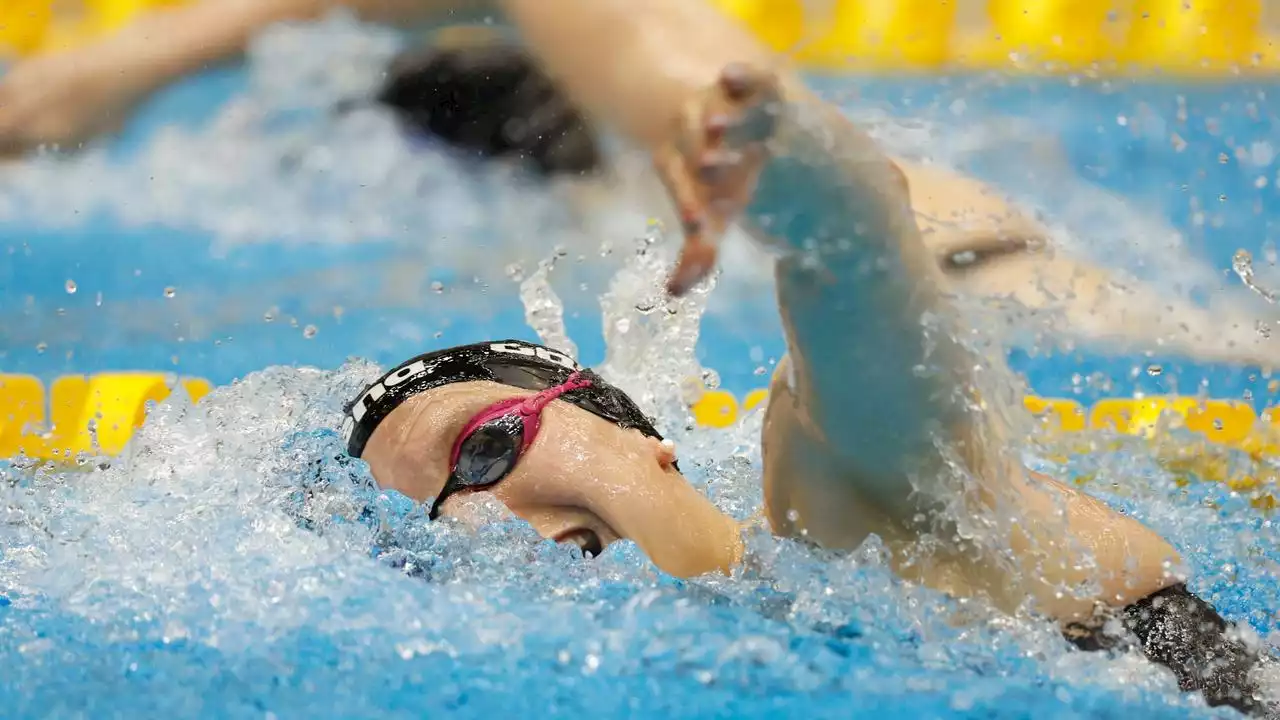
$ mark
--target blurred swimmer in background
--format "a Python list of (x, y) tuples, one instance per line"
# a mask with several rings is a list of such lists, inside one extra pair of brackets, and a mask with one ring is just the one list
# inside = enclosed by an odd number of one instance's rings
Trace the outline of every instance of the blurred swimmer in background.
[[(1119, 297), (1105, 270), (1066, 259), (1049, 248), (1044, 231), (979, 183), (943, 171), (895, 162), (836, 108), (823, 102), (748, 33), (701, 0), (505, 0), (499, 8), (521, 33), (531, 54), (485, 41), (435, 48), (403, 62), (381, 97), (420, 126), (478, 154), (532, 159), (542, 173), (579, 175), (600, 165), (578, 140), (556, 144), (544, 136), (606, 127), (649, 154), (686, 237), (668, 289), (683, 295), (715, 269), (720, 236), (736, 221), (778, 254), (774, 273), (789, 353), (774, 375), (763, 433), (765, 514), (773, 531), (833, 549), (853, 549), (873, 533), (883, 539), (899, 575), (956, 596), (984, 598), (1003, 611), (1031, 610), (1060, 621), (1068, 638), (1083, 649), (1114, 649), (1132, 642), (1209, 702), (1259, 714), (1267, 710), (1252, 676), (1260, 653), (1186, 586), (1176, 549), (1149, 529), (1069, 485), (1026, 468), (1017, 454), (1012, 399), (999, 364), (965, 343), (956, 299), (1006, 296), (1030, 307), (1058, 306), (1072, 323), (1117, 342), (1165, 339), (1199, 358), (1245, 360), (1247, 351), (1196, 334), (1197, 320), (1165, 306), (1129, 308), (1134, 296)], [(428, 353), (392, 369), (351, 403), (343, 430), (350, 454), (366, 460), (380, 486), (431, 504), (431, 518), (466, 513), (466, 494), (488, 491), (545, 536), (597, 553), (615, 539), (631, 539), (666, 572), (682, 576), (731, 571), (743, 558), (740, 528), (679, 475), (675, 450), (627, 396), (555, 349), (513, 341), (495, 341)], [(420, 114), (414, 86), (435, 93), (482, 63), (486, 52), (535, 81), (526, 106), (520, 81), (502, 94), (515, 116), (502, 119), (495, 101), (473, 117)], [(204, 14), (219, 42), (197, 40), (187, 55), (233, 54), (267, 14), (236, 3), (206, 3), (172, 13)], [(34, 71), (20, 66), (1, 101), (37, 113), (16, 99)], [(200, 63), (177, 58), (181, 42), (159, 57), (170, 78)], [(469, 93), (487, 91), (495, 71), (481, 70), (462, 83)], [(482, 3), (417, 3), (438, 10), (484, 10)], [(46, 60), (64, 78), (74, 74), (65, 60)], [(123, 108), (131, 100), (124, 93), (98, 107)], [(524, 135), (508, 132), (514, 126), (547, 130)]]

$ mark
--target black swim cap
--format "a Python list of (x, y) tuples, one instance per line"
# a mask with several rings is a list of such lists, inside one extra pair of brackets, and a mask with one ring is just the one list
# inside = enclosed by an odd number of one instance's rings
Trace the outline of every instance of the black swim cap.
[(578, 175), (598, 170), (602, 162), (595, 136), (585, 117), (524, 49), (500, 38), (486, 38), (476, 44), (440, 43), (400, 55), (391, 66), (386, 82), (377, 95), (378, 102), (395, 110), (403, 123), (420, 132), (482, 157), (520, 157), (542, 175)]
[(420, 355), (389, 371), (363, 391), (347, 408), (342, 431), (350, 456), (359, 457), (377, 426), (397, 407), (414, 395), (448, 384), (473, 381), (491, 381), (523, 389), (539, 391), (562, 384), (573, 372), (580, 372), (591, 379), (590, 386), (569, 391), (560, 398), (622, 427), (636, 429), (648, 436), (662, 439), (650, 420), (623, 391), (607, 383), (589, 370), (583, 370), (573, 359), (561, 352), (539, 345), (518, 340), (503, 340), (466, 345)]

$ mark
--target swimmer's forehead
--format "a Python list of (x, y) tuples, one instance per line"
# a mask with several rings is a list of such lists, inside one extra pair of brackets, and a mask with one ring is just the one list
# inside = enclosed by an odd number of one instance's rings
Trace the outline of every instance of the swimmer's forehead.
[(471, 381), (450, 384), (424, 391), (409, 398), (389, 414), (374, 432), (374, 437), (381, 437), (389, 441), (411, 445), (415, 448), (435, 449), (440, 443), (433, 440), (447, 441), (448, 451), (454, 439), (468, 421), (487, 406), (500, 399), (521, 394), (525, 391), (488, 381)]
[(425, 482), (432, 486), (426, 492), (436, 492), (442, 487), (449, 470), (448, 464), (454, 443), (468, 422), (486, 407), (500, 400), (525, 394), (530, 392), (488, 381), (469, 381), (438, 387), (413, 396), (397, 407), (380, 423), (371, 436), (363, 456), (370, 464), (382, 488), (402, 490)]

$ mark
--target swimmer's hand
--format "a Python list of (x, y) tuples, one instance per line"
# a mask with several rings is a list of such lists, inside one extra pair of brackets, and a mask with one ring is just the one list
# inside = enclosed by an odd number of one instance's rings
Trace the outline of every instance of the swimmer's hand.
[(749, 202), (768, 155), (767, 141), (774, 135), (781, 106), (781, 93), (776, 75), (739, 63), (725, 67), (718, 81), (692, 99), (678, 119), (673, 141), (655, 151), (655, 166), (679, 212), (685, 237), (681, 256), (667, 284), (669, 294), (681, 296), (714, 270), (720, 239), (728, 227)]

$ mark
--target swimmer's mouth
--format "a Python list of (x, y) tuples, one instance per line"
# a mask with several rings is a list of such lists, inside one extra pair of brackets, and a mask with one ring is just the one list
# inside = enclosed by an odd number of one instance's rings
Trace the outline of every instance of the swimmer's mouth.
[(580, 527), (570, 529), (556, 535), (551, 539), (558, 544), (572, 544), (577, 546), (582, 552), (584, 559), (593, 559), (603, 552), (604, 544), (598, 533), (589, 528)]

